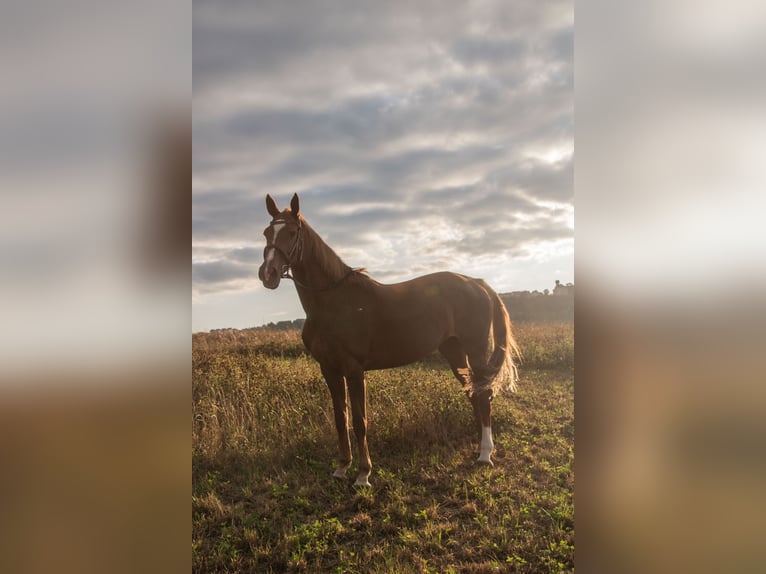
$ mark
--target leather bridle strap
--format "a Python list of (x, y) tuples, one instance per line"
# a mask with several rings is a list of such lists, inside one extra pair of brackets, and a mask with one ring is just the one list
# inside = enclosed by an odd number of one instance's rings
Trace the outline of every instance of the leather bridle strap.
[[(284, 277), (290, 278), (289, 273), (290, 268), (294, 261), (293, 257), (300, 246), (300, 252), (298, 257), (298, 261), (302, 260), (303, 254), (302, 244), (303, 239), (302, 234), (302, 224), (299, 218), (298, 221), (298, 229), (296, 238), (288, 253), (286, 253), (274, 243), (266, 246), (273, 249), (281, 255), (288, 263), (282, 267), (281, 273), (281, 277), (286, 278)], [(281, 223), (286, 223), (286, 220), (282, 219), (275, 219), (270, 224), (270, 226)]]

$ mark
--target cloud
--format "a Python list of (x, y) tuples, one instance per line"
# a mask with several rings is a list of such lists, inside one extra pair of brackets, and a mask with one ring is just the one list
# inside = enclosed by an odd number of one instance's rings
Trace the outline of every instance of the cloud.
[(258, 285), (257, 278), (257, 270), (262, 260), (262, 249), (252, 248), (219, 249), (213, 248), (201, 249), (197, 248), (196, 252), (197, 260), (192, 260), (192, 288), (194, 296), (224, 291), (233, 291), (243, 289), (250, 289)]
[(192, 231), (194, 240), (205, 242), (213, 240), (245, 242), (261, 232), (255, 224), (261, 217), (263, 206), (262, 202), (256, 203), (252, 194), (244, 190), (227, 190), (223, 189), (215, 193), (195, 194), (192, 203), (193, 214), (192, 219)]
[(515, 258), (544, 253), (548, 246), (572, 242), (572, 69), (573, 7), (571, 2), (453, 2), (313, 2), (194, 2), (194, 75), (193, 236), (194, 254), (205, 258), (194, 279), (199, 287), (213, 290), (243, 281), (247, 263), (257, 263), (263, 248), (261, 231), (268, 221), (263, 199), (268, 192), (284, 207), (293, 193), (300, 193), (303, 211), (311, 224), (350, 264), (374, 267), (384, 276), (396, 276), (400, 269), (434, 270), (451, 263), (470, 266), (477, 257), (494, 256), (508, 266)]
[(197, 263), (193, 263), (192, 272), (193, 283), (225, 283), (233, 280), (246, 278), (249, 274), (243, 266), (237, 265), (225, 260), (218, 260), (209, 262)]

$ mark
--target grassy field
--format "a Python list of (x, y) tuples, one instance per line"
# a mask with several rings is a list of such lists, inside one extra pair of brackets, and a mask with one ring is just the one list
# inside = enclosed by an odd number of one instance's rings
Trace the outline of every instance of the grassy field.
[(332, 478), (337, 449), (330, 397), (316, 363), (304, 353), (298, 332), (230, 331), (193, 335), (193, 568), (195, 572), (573, 572), (574, 544), (573, 460), (574, 452), (574, 330), (571, 324), (518, 324), (514, 330), (524, 356), (518, 393), (493, 400), (494, 468), (475, 463), (479, 446), (470, 405), (443, 361), (435, 356), (409, 367), (368, 373), (368, 438), (373, 465), (372, 489), (355, 490), (351, 485), (357, 466), (353, 465), (347, 482)]

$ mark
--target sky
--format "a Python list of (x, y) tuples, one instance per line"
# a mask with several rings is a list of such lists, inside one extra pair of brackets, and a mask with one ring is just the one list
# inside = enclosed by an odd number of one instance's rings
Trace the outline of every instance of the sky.
[(304, 217), (350, 267), (365, 267), (372, 277), (387, 284), (447, 269), (485, 279), (499, 292), (552, 289), (556, 280), (573, 282), (574, 248), (573, 157), (573, 5), (572, 1), (258, 2), (239, 0), (193, 2), (193, 134), (192, 331), (248, 327), (305, 316), (292, 283), (283, 281), (275, 292), (263, 287), (257, 277), (265, 243), (262, 233), (270, 220), (264, 205), (269, 192), (283, 209), (298, 192)]

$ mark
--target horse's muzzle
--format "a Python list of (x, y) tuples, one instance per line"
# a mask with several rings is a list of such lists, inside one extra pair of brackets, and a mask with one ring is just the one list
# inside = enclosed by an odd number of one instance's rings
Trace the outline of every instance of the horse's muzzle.
[(264, 286), (269, 289), (276, 289), (279, 285), (281, 278), (281, 274), (278, 268), (273, 265), (267, 265), (265, 262), (259, 269), (258, 275)]

